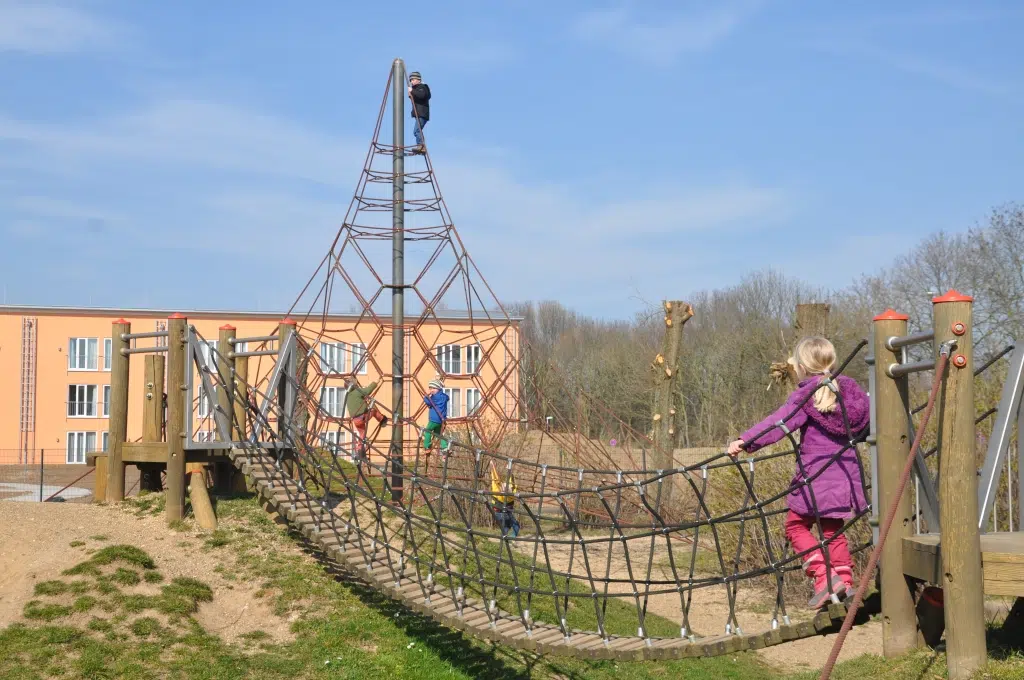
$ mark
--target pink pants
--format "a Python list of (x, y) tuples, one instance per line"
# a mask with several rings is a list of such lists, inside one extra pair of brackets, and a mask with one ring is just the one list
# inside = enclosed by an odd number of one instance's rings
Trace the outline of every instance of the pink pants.
[[(803, 567), (806, 574), (814, 579), (816, 590), (823, 590), (828, 582), (828, 571), (823, 551), (819, 546), (817, 522), (815, 517), (789, 511), (785, 523), (785, 534), (796, 553), (808, 552), (803, 557)], [(852, 562), (845, 534), (836, 535), (845, 522), (841, 519), (835, 518), (821, 518), (821, 529), (825, 540), (837, 536), (827, 545), (831, 573), (838, 575), (849, 586), (853, 586)]]

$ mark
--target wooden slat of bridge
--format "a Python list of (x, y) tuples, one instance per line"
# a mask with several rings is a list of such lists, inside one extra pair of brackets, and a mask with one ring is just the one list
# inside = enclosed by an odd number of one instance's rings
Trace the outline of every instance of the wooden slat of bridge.
[[(1024, 597), (1024, 532), (1001, 532), (981, 534), (981, 542), (984, 588), (985, 594)], [(903, 543), (904, 570), (906, 574), (932, 584), (942, 585), (941, 538), (939, 534), (923, 534), (904, 538)]]
[(469, 596), (457, 603), (446, 587), (421, 583), (413, 565), (408, 563), (399, 571), (398, 561), (388, 562), (388, 547), (379, 542), (373, 547), (371, 539), (353, 535), (347, 540), (345, 522), (333, 513), (317, 507), (317, 501), (301, 490), (296, 482), (277, 470), (273, 459), (259, 452), (248, 454), (243, 449), (232, 449), (230, 458), (272, 510), (288, 521), (293, 528), (319, 547), (329, 558), (358, 575), (372, 586), (415, 611), (454, 629), (516, 648), (548, 654), (598, 660), (652, 660), (712, 656), (763, 648), (837, 629), (846, 613), (845, 605), (832, 605), (808, 621), (780, 626), (774, 630), (742, 635), (735, 634), (695, 639), (681, 638), (644, 638), (612, 635), (605, 638), (593, 632), (571, 630), (567, 637), (558, 626), (536, 622), (526, 625), (520, 617), (498, 609), (489, 613), (486, 602)]

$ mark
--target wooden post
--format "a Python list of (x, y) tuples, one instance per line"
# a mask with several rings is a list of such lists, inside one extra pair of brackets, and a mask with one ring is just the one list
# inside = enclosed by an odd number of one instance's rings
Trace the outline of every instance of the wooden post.
[(909, 489), (897, 497), (897, 489), (910, 449), (907, 403), (908, 382), (906, 377), (894, 379), (885, 374), (889, 365), (898, 362), (898, 352), (885, 348), (887, 338), (907, 335), (908, 317), (890, 309), (873, 319), (873, 348), (875, 380), (876, 445), (878, 478), (878, 515), (883, 518), (894, 503), (898, 503), (897, 513), (879, 561), (883, 629), (882, 636), (884, 657), (900, 657), (918, 646), (917, 620), (912, 590), (903, 569), (903, 538), (913, 533), (913, 511)]
[(128, 399), (129, 389), (129, 356), (120, 350), (129, 348), (129, 341), (122, 338), (122, 334), (130, 333), (130, 323), (121, 318), (112, 323), (111, 390), (109, 409), (109, 422), (106, 500), (117, 502), (123, 501), (125, 485), (125, 468), (122, 457), (122, 449), (127, 437)]
[(217, 520), (208, 489), (206, 478), (206, 466), (200, 463), (189, 463), (187, 469), (189, 476), (189, 486), (191, 506), (195, 517), (200, 527), (214, 531), (217, 527)]
[[(249, 357), (234, 357), (234, 384), (236, 392), (233, 403), (234, 413), (233, 422), (233, 441), (243, 441), (247, 436), (248, 373)], [(245, 493), (247, 489), (245, 476), (236, 470), (233, 476), (232, 491), (236, 493)]]
[[(693, 315), (692, 306), (681, 301), (663, 301), (665, 312), (665, 332), (662, 351), (655, 358), (653, 365), (656, 377), (654, 413), (652, 417), (654, 422), (655, 468), (665, 470), (675, 467), (674, 454), (676, 438), (674, 395), (678, 392), (679, 370), (679, 359), (683, 326)], [(667, 484), (663, 492), (662, 501), (666, 506), (671, 500), (672, 486)]]
[(185, 404), (186, 374), (187, 365), (186, 356), (186, 336), (187, 318), (180, 314), (173, 314), (168, 317), (168, 344), (167, 391), (168, 395), (166, 431), (167, 435), (166, 506), (166, 518), (169, 523), (184, 518), (186, 482), (185, 478), (186, 464), (184, 445), (186, 409), (191, 409), (191, 404)]
[(798, 339), (811, 336), (820, 336), (827, 337), (830, 305), (823, 303), (808, 303), (796, 305), (796, 327)]
[[(234, 348), (233, 341), (236, 336), (236, 328), (228, 323), (219, 328), (218, 347), (218, 355), (216, 364), (217, 384), (217, 399), (218, 405), (228, 424), (228, 432), (222, 436), (218, 431), (218, 440), (227, 441), (232, 441), (235, 429), (233, 425), (235, 389), (233, 385), (234, 369), (234, 360), (230, 358), (230, 353)], [(231, 488), (235, 470), (233, 465), (221, 458), (221, 462), (215, 463), (214, 472), (214, 488), (220, 492), (228, 492)], [(227, 454), (226, 450), (220, 453)]]
[(249, 357), (234, 357), (234, 379), (235, 395), (233, 401), (233, 440), (242, 442), (247, 436), (247, 420), (248, 388), (248, 373)]
[(94, 502), (100, 503), (106, 501), (106, 492), (108, 476), (107, 471), (108, 467), (107, 463), (109, 454), (109, 449), (107, 455), (95, 457), (95, 473)]
[(978, 518), (975, 410), (973, 381), (972, 298), (952, 290), (932, 300), (936, 348), (953, 339), (958, 344), (952, 352), (938, 401), (939, 429), (939, 493), (941, 536), (942, 581), (946, 629), (948, 677), (952, 680), (966, 680), (986, 662), (986, 650), (982, 564)]
[[(143, 416), (143, 441), (150, 442), (159, 442), (162, 438), (164, 410), (163, 399), (163, 390), (165, 370), (165, 357), (161, 354), (146, 354), (145, 359), (145, 396)], [(163, 466), (157, 463), (142, 463), (138, 465), (140, 472), (140, 490), (157, 492), (162, 490), (160, 471)]]

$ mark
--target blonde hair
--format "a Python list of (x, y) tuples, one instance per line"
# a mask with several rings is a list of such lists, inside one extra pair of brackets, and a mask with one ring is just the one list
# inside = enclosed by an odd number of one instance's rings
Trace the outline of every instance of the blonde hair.
[(826, 338), (818, 336), (812, 336), (801, 339), (794, 349), (791, 361), (794, 366), (798, 380), (802, 380), (806, 377), (817, 375), (822, 376), (819, 382), (821, 386), (814, 393), (813, 402), (815, 407), (819, 412), (826, 413), (832, 412), (836, 409), (837, 401), (836, 388), (831, 381), (831, 372), (836, 362), (836, 355), (834, 347)]

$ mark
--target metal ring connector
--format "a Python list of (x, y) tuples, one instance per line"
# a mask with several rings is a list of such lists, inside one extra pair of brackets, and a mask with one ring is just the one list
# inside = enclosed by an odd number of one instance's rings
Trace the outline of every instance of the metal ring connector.
[(962, 354), (956, 354), (952, 359), (953, 365), (959, 368), (964, 368), (967, 364), (967, 357)]
[(954, 321), (951, 326), (952, 333), (957, 336), (963, 336), (966, 332), (966, 325), (961, 321)]

